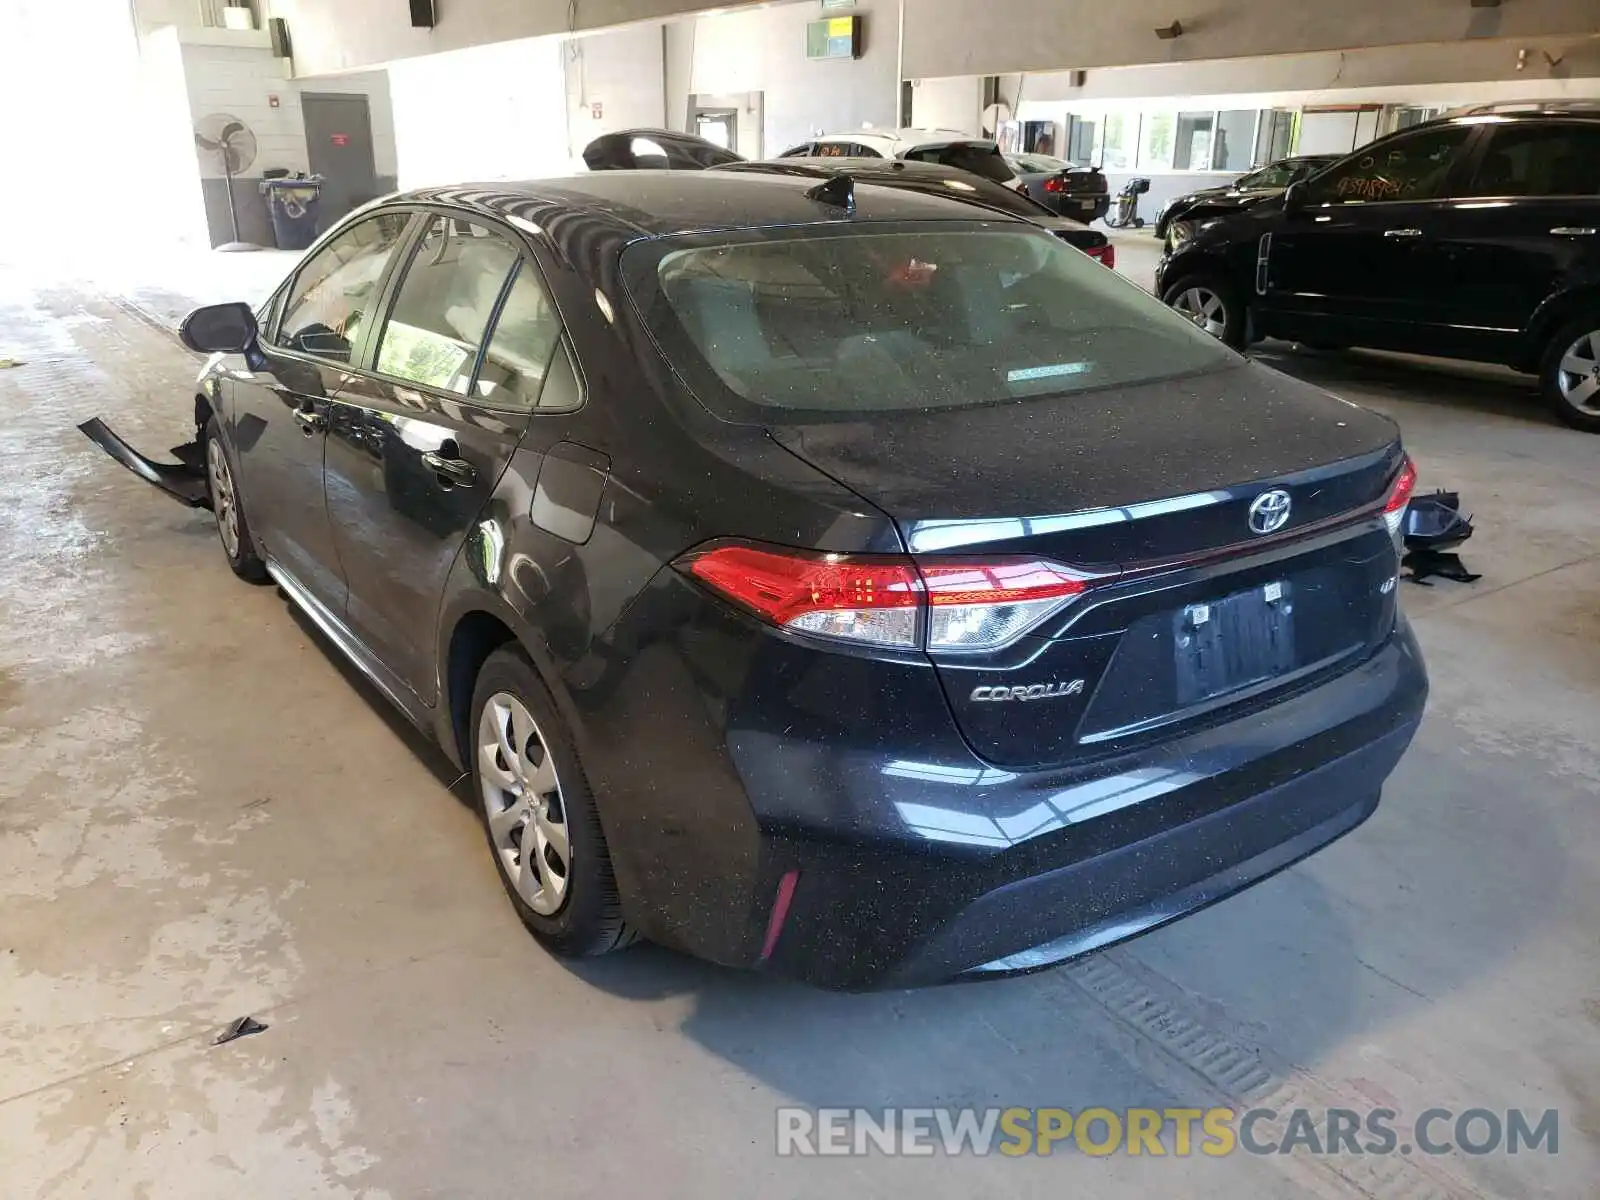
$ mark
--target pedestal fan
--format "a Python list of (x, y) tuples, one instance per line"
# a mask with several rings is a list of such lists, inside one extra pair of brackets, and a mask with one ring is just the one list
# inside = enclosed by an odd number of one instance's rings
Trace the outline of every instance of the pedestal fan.
[(226, 113), (212, 113), (202, 118), (194, 131), (195, 142), (202, 161), (221, 168), (225, 181), (233, 239), (215, 248), (225, 252), (256, 251), (262, 247), (241, 240), (234, 189), (234, 177), (251, 166), (258, 151), (254, 133), (239, 119)]

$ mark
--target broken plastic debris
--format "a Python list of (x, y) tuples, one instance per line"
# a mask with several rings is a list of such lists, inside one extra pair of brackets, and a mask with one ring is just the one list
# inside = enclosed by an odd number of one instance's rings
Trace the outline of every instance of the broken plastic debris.
[(243, 1037), (262, 1032), (268, 1029), (267, 1025), (258, 1021), (247, 1014), (230, 1023), (214, 1041), (213, 1045), (221, 1045)]
[(19, 360), (10, 358), (0, 357), (0, 369), (14, 368), (26, 365), (24, 360)]

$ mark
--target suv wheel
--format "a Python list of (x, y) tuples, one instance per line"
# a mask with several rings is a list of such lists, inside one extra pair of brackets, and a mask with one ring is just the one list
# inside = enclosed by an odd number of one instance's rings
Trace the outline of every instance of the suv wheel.
[(205, 425), (204, 440), (208, 493), (221, 545), (234, 573), (248, 582), (261, 583), (268, 578), (265, 564), (258, 553), (241, 505), (233, 465), (216, 417), (212, 416)]
[(1195, 275), (1182, 278), (1170, 286), (1162, 296), (1162, 300), (1197, 326), (1236, 349), (1243, 349), (1246, 324), (1244, 306), (1231, 284), (1217, 275)]
[(1582, 430), (1600, 433), (1600, 314), (1594, 314), (1572, 322), (1557, 333), (1548, 346), (1541, 372), (1541, 389), (1545, 399), (1566, 423)]
[(628, 944), (635, 938), (623, 918), (616, 884), (594, 802), (571, 737), (549, 694), (519, 647), (504, 647), (490, 655), (478, 676), (472, 706), (471, 769), (480, 812), (502, 883), (525, 926), (552, 952), (573, 957), (601, 954)]

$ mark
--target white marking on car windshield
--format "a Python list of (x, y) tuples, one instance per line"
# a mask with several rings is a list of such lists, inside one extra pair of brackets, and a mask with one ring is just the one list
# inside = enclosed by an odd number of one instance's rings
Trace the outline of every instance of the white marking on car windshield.
[(1094, 364), (1087, 361), (1078, 361), (1007, 370), (1007, 383), (1023, 382), (1040, 379), (1083, 374), (1092, 370)]

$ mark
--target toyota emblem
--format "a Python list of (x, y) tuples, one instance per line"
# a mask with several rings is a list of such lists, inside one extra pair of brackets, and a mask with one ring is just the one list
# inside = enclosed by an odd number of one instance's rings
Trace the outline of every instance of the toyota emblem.
[(1290, 518), (1292, 503), (1290, 494), (1280, 488), (1261, 493), (1251, 504), (1248, 511), (1248, 523), (1251, 531), (1257, 534), (1270, 534), (1282, 528)]

